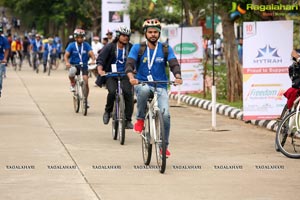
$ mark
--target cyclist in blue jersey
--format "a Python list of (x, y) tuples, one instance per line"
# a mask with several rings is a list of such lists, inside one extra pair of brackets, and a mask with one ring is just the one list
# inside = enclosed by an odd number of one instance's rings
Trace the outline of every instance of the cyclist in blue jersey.
[(42, 37), (38, 34), (36, 34), (35, 39), (34, 38), (31, 42), (31, 47), (33, 58), (33, 64), (34, 70), (38, 70), (37, 67), (37, 59), (41, 60), (42, 58), (42, 54), (43, 44), (41, 38)]
[[(93, 61), (89, 64), (95, 64), (95, 57), (91, 47), (88, 43), (84, 41), (85, 35), (85, 31), (82, 29), (75, 29), (74, 34), (75, 41), (70, 43), (66, 49), (65, 52), (64, 58), (66, 65), (66, 66), (69, 70), (69, 77), (71, 84), (71, 89), (70, 87), (71, 93), (75, 91), (74, 85), (75, 87), (75, 76), (80, 74), (80, 70), (82, 70), (83, 78), (84, 80), (87, 84), (87, 98), (89, 93), (88, 76), (88, 62), (90, 57)], [(83, 64), (83, 68), (81, 68), (80, 64)]]
[[(144, 22), (143, 29), (146, 40), (146, 49), (139, 59), (139, 50), (142, 44), (134, 44), (128, 56), (126, 64), (126, 72), (131, 84), (134, 85), (137, 98), (137, 120), (134, 126), (134, 130), (139, 133), (141, 133), (143, 129), (146, 110), (147, 101), (154, 89), (153, 87), (147, 84), (138, 84), (139, 81), (168, 81), (168, 77), (166, 71), (166, 61), (164, 57), (163, 44), (158, 41), (160, 37), (161, 27), (159, 20), (155, 19), (149, 19)], [(169, 100), (167, 89), (167, 84), (158, 85), (158, 106), (163, 114), (166, 142), (167, 147), (169, 143), (170, 125)], [(169, 45), (168, 48), (168, 55), (167, 59), (170, 69), (174, 75), (176, 84), (182, 84), (181, 73), (181, 69), (172, 49)], [(170, 156), (170, 152), (167, 148), (166, 155), (168, 157)], [(136, 76), (133, 75), (136, 70)]]
[[(104, 46), (99, 55), (97, 59), (97, 67), (99, 75), (104, 75), (106, 72), (125, 72), (125, 65), (128, 54), (130, 49), (132, 45), (129, 41), (130, 39), (131, 31), (128, 27), (124, 26), (120, 26), (117, 30), (115, 39), (110, 43)], [(124, 73), (124, 75), (121, 79), (121, 85), (124, 97), (125, 104), (126, 129), (133, 129), (132, 121), (133, 105), (133, 100), (132, 87), (126, 74)], [(107, 99), (106, 103), (105, 110), (103, 117), (103, 123), (108, 124), (114, 104), (116, 90), (118, 86), (118, 82), (116, 75), (107, 75), (106, 80), (106, 87), (108, 91)]]
[(9, 51), (10, 48), (9, 45), (8, 41), (6, 37), (2, 36), (3, 30), (3, 28), (1, 24), (0, 25), (0, 96), (1, 98), (2, 87), (3, 77), (3, 73), (4, 73), (7, 62)]
[[(52, 62), (53, 66), (55, 65), (56, 57), (56, 48), (57, 48), (55, 43), (54, 42), (53, 38), (49, 37), (51, 38), (48, 38), (48, 42), (44, 44), (43, 59), (44, 73), (46, 72), (47, 68), (47, 63), (49, 60), (47, 59), (50, 59), (50, 62), (54, 61)], [(50, 53), (50, 57), (49, 55)]]

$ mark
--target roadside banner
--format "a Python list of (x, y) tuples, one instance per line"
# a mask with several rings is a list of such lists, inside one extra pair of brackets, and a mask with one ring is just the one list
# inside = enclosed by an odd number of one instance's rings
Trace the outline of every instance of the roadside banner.
[[(181, 28), (170, 28), (168, 36), (169, 41), (169, 45), (173, 48), (173, 50), (181, 66), (183, 85), (181, 85), (181, 93), (200, 93), (203, 89), (203, 67), (202, 62), (203, 58), (202, 37), (202, 27), (185, 27), (182, 31), (182, 38), (181, 35)], [(178, 89), (178, 86), (171, 86), (171, 93), (177, 93)], [(170, 79), (172, 80), (175, 78), (170, 73)], [(180, 53), (181, 55), (181, 61), (180, 58)]]
[(288, 66), (292, 63), (290, 55), (293, 47), (293, 21), (286, 21), (251, 22), (244, 22), (243, 25), (243, 106), (244, 120), (274, 119), (278, 118), (287, 100), (282, 94), (292, 85), (288, 75)]
[(101, 34), (102, 38), (105, 37), (108, 30), (114, 32), (119, 26), (124, 25), (130, 28), (130, 19), (129, 15), (125, 13), (129, 5), (129, 0), (102, 0), (102, 21)]

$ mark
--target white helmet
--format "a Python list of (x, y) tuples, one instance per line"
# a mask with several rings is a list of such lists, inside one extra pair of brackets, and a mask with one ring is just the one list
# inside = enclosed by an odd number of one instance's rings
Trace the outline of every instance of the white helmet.
[(131, 35), (131, 30), (127, 27), (123, 25), (124, 26), (120, 26), (116, 31), (117, 38), (118, 37), (121, 35), (121, 34), (129, 36)]

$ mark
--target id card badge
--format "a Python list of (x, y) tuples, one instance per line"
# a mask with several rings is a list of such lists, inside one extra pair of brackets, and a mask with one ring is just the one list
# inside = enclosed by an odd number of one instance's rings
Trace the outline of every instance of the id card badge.
[(116, 64), (111, 64), (112, 73), (113, 72), (117, 72), (117, 68)]
[(79, 65), (83, 65), (83, 62), (79, 62)]
[(147, 77), (148, 81), (153, 81), (153, 79), (152, 75), (148, 75)]

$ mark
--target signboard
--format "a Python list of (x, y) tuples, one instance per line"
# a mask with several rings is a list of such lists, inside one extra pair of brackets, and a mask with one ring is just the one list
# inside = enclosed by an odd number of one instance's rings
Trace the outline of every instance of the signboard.
[[(203, 68), (202, 61), (203, 57), (202, 38), (202, 27), (187, 27), (182, 29), (182, 38), (181, 35), (181, 28), (171, 28), (169, 32), (169, 44), (172, 48), (181, 66), (183, 85), (181, 85), (181, 93), (197, 93), (203, 91)], [(176, 93), (179, 87), (171, 86), (171, 92)], [(171, 75), (171, 80), (173, 80), (173, 75)]]
[(286, 98), (282, 94), (292, 85), (288, 75), (288, 67), (291, 63), (291, 56), (290, 56), (293, 46), (293, 21), (269, 21), (267, 22), (244, 22), (243, 27), (243, 34), (244, 38), (243, 45), (243, 104), (244, 120), (271, 119), (277, 118), (280, 114), (286, 102)]
[(129, 5), (129, 0), (103, 0), (102, 3), (102, 22), (101, 33), (102, 37), (106, 37), (106, 32), (107, 34), (108, 30), (114, 32), (119, 26), (124, 25), (130, 28), (130, 20), (129, 15), (125, 13)]

